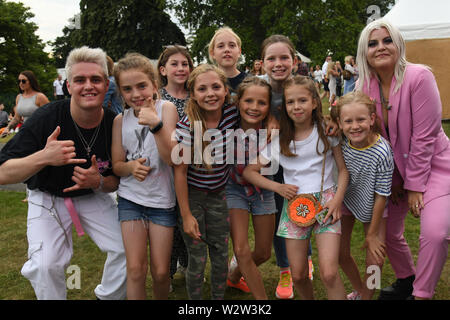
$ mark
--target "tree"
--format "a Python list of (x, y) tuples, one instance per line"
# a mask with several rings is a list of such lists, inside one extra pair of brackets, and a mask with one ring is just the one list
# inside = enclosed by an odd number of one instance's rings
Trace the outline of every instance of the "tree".
[(317, 0), (304, 2), (303, 13), (299, 18), (299, 33), (301, 36), (300, 41), (313, 61), (317, 63), (322, 63), (328, 53), (332, 53), (334, 61), (339, 60), (343, 62), (345, 56), (350, 55), (356, 55), (357, 51), (357, 43), (360, 33), (365, 26), (368, 18), (367, 8), (371, 5), (377, 5), (381, 10), (381, 16), (383, 16), (390, 10), (387, 8), (395, 2), (391, 0), (340, 0), (326, 1)]
[(48, 97), (52, 97), (53, 89), (52, 84), (57, 74), (52, 60), (44, 50), (45, 46), (42, 41), (35, 33), (37, 28), (36, 24), (27, 20), (35, 16), (21, 3), (6, 2), (5, 0), (0, 0), (0, 91), (2, 99), (4, 99), (9, 110), (15, 103), (15, 97), (18, 93), (17, 79), (20, 72), (26, 70), (32, 70), (35, 74), (38, 80), (42, 90)]
[(166, 9), (166, 1), (162, 0), (80, 0), (80, 29), (64, 27), (64, 37), (58, 37), (53, 44), (55, 55), (61, 65), (72, 48), (84, 45), (103, 48), (115, 61), (130, 51), (138, 52), (150, 58), (157, 59), (162, 50), (164, 45), (175, 44), (185, 45), (186, 41), (183, 33), (170, 19), (169, 15), (163, 11)]
[(208, 56), (206, 48), (216, 29), (225, 25), (231, 27), (240, 36), (243, 43), (242, 50), (248, 61), (260, 58), (260, 45), (265, 38), (273, 34), (282, 34), (288, 36), (301, 53), (311, 57), (318, 62), (323, 60), (328, 51), (332, 51), (336, 57), (342, 59), (346, 54), (356, 54), (356, 45), (359, 34), (366, 22), (368, 15), (366, 10), (369, 5), (378, 5), (383, 16), (388, 10), (388, 6), (395, 2), (391, 0), (265, 0), (249, 0), (245, 1), (233, 0), (171, 0), (170, 3), (183, 26), (187, 28), (193, 36), (190, 37), (189, 42), (193, 56), (199, 61)]

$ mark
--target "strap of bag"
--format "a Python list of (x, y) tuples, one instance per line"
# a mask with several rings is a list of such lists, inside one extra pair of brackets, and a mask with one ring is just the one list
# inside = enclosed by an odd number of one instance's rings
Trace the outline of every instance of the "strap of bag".
[(319, 198), (319, 203), (321, 203), (323, 190), (324, 180), (325, 165), (326, 153), (324, 152), (322, 164), (321, 182), (321, 188)]

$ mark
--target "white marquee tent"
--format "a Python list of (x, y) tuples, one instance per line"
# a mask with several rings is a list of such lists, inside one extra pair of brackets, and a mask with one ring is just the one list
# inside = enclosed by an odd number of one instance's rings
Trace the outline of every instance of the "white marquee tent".
[(399, 0), (396, 4), (384, 17), (393, 23), (397, 27), (399, 28), (405, 40), (409, 41), (427, 39), (441, 39), (450, 38), (450, 0)]
[(425, 64), (431, 67), (437, 80), (440, 92), (443, 110), (442, 118), (446, 119), (450, 119), (450, 62), (449, 58), (450, 52), (450, 0), (399, 0), (384, 17), (399, 29), (407, 43), (406, 55), (408, 61), (412, 62)]

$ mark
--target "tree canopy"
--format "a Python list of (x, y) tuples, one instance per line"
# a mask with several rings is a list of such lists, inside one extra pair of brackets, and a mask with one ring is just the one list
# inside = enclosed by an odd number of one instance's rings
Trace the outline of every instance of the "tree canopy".
[(393, 4), (394, 0), (258, 0), (171, 0), (170, 3), (184, 27), (188, 29), (191, 35), (188, 41), (193, 55), (198, 62), (207, 56), (207, 46), (216, 29), (223, 26), (229, 26), (240, 36), (243, 44), (242, 51), (248, 61), (260, 58), (260, 45), (265, 38), (273, 34), (282, 34), (288, 36), (300, 52), (318, 63), (323, 61), (327, 53), (331, 51), (335, 59), (341, 59), (350, 54), (355, 55), (359, 34), (365, 25), (368, 17), (367, 8), (371, 5), (378, 5), (381, 11), (381, 16), (387, 13), (389, 5)]
[(169, 15), (165, 12), (166, 6), (166, 1), (160, 0), (80, 0), (80, 11), (79, 28), (67, 26), (63, 29), (64, 36), (57, 38), (53, 44), (55, 57), (59, 66), (63, 67), (65, 59), (72, 48), (87, 45), (91, 47), (99, 47), (103, 49), (116, 61), (130, 51), (137, 52), (154, 59), (158, 58), (163, 46), (176, 43), (186, 45), (184, 34), (170, 19)]
[(370, 14), (367, 10), (370, 5), (378, 5), (382, 17), (388, 10), (395, 0), (183, 0), (81, 0), (78, 18), (75, 24), (66, 26), (63, 30), (64, 35), (53, 42), (53, 58), (44, 52), (44, 45), (36, 34), (37, 26), (28, 20), (34, 15), (22, 4), (0, 0), (0, 93), (3, 100), (5, 94), (16, 95), (18, 90), (16, 83), (18, 73), (27, 69), (34, 71), (43, 90), (48, 96), (52, 95), (52, 82), (56, 75), (55, 67), (63, 67), (68, 54), (73, 48), (84, 45), (103, 48), (115, 61), (130, 51), (139, 52), (150, 58), (157, 58), (165, 45), (176, 44), (186, 45), (185, 37), (179, 26), (171, 21), (168, 11), (173, 12), (179, 20), (181, 25), (189, 31), (188, 44), (193, 57), (197, 62), (201, 62), (207, 55), (207, 46), (216, 29), (223, 26), (229, 26), (240, 36), (243, 44), (242, 51), (248, 63), (260, 57), (260, 46), (264, 39), (273, 34), (284, 34), (290, 38), (299, 52), (311, 58), (314, 63), (321, 63), (329, 52), (333, 53), (334, 60), (342, 60), (347, 54), (355, 55), (359, 33), (365, 25)]
[(15, 97), (20, 91), (17, 85), (17, 80), (19, 73), (25, 70), (30, 70), (34, 72), (42, 90), (49, 97), (53, 97), (53, 92), (52, 85), (57, 73), (52, 60), (44, 51), (45, 46), (41, 39), (35, 34), (37, 27), (35, 23), (29, 21), (34, 15), (21, 3), (7, 2), (4, 0), (0, 0), (0, 94), (9, 110), (14, 105)]

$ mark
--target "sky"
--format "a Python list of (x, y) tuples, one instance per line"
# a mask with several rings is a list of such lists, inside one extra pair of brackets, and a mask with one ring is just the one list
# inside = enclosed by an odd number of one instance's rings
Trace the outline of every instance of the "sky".
[[(49, 41), (53, 41), (58, 37), (63, 35), (63, 28), (70, 25), (69, 19), (73, 18), (76, 14), (80, 12), (79, 6), (80, 0), (6, 0), (10, 2), (22, 2), (25, 6), (30, 8), (30, 11), (36, 16), (31, 19), (38, 27), (36, 33), (43, 41), (45, 43)], [(46, 46), (46, 51), (51, 52), (51, 47)], [(182, 31), (186, 33), (186, 31), (182, 27)], [(174, 19), (173, 14), (170, 18)]]
[[(80, 0), (6, 0), (10, 2), (22, 2), (25, 6), (30, 8), (30, 11), (36, 16), (31, 19), (39, 28), (36, 33), (43, 41), (44, 43), (48, 41), (53, 41), (59, 36), (63, 35), (62, 31), (64, 27), (70, 25), (69, 19), (73, 17), (76, 14), (80, 12), (79, 5)], [(50, 51), (50, 47), (46, 47), (47, 51)]]

